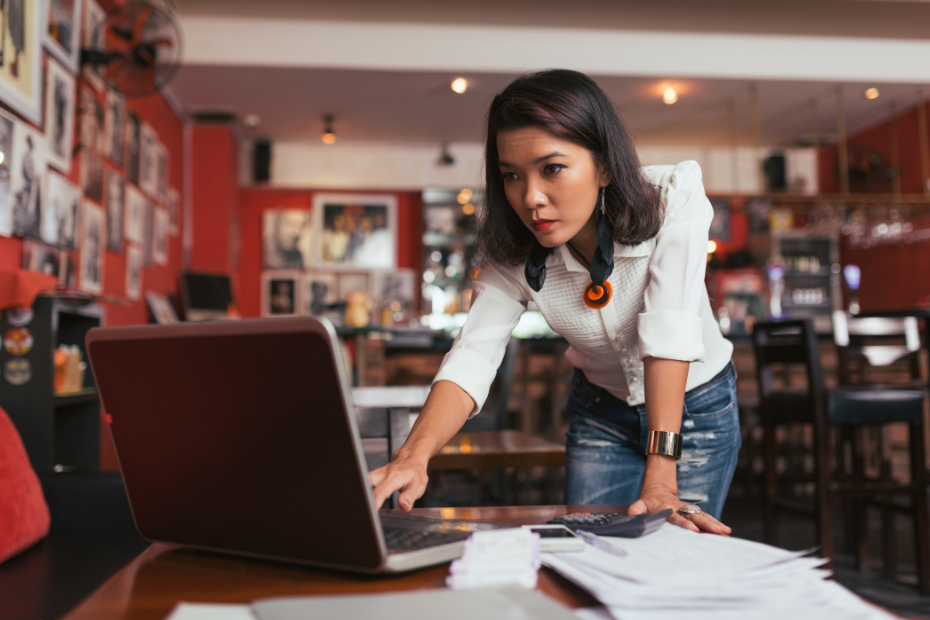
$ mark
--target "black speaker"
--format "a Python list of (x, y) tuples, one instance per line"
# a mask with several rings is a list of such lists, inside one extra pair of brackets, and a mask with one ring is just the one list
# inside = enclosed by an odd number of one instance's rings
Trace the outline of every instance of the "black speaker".
[(766, 190), (783, 190), (787, 188), (786, 171), (786, 160), (784, 154), (779, 153), (771, 155), (764, 160), (763, 169), (766, 181)]
[(271, 152), (271, 142), (268, 140), (258, 140), (254, 142), (253, 153), (253, 181), (256, 183), (268, 182), (270, 178)]

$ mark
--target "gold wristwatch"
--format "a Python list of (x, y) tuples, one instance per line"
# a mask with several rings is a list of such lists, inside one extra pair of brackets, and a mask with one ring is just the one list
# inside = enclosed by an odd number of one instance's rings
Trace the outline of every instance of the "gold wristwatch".
[(656, 454), (673, 457), (677, 460), (681, 458), (681, 448), (682, 442), (680, 434), (667, 431), (649, 431), (646, 453), (647, 455)]

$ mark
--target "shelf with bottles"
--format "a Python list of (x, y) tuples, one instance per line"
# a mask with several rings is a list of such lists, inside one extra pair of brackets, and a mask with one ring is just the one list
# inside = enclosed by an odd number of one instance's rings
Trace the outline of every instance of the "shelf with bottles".
[(423, 309), (425, 314), (455, 314), (467, 311), (470, 304), (471, 284), (473, 277), (470, 261), (475, 240), (478, 212), (483, 204), (483, 193), (466, 188), (461, 190), (424, 190), (423, 276), (422, 289), (424, 302)]

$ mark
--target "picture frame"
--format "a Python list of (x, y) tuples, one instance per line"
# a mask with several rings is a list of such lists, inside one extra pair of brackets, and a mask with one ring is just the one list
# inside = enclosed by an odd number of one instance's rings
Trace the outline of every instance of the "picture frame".
[(0, 68), (0, 99), (28, 120), (37, 124), (41, 124), (41, 90), (43, 81), (42, 68), (42, 37), (44, 28), (43, 9), (44, 0), (21, 0), (22, 14), (2, 25), (8, 36), (1, 39), (3, 46), (0, 52), (7, 61)]
[(178, 323), (179, 320), (174, 308), (166, 295), (150, 291), (145, 294), (147, 303), (154, 319), (157, 324), (171, 324)]
[(46, 188), (44, 200), (42, 235), (43, 240), (64, 249), (77, 249), (79, 239), (82, 192), (80, 188), (69, 181), (67, 177), (53, 170), (48, 170), (46, 178)]
[(302, 306), (300, 280), (303, 273), (293, 270), (287, 271), (263, 271), (261, 279), (261, 311), (263, 317), (270, 317), (291, 316), (299, 314)]
[(0, 112), (0, 151), (6, 155), (0, 165), (0, 204), (0, 236), (10, 236), (13, 232), (13, 214), (12, 209), (13, 203), (11, 189), (11, 163), (16, 159), (13, 150), (13, 141), (15, 129), (17, 123), (12, 117)]
[(143, 221), (143, 236), (142, 240), (143, 258), (143, 263), (146, 268), (150, 268), (153, 264), (154, 260), (154, 223), (155, 207), (151, 200), (144, 198)]
[(143, 271), (143, 262), (142, 251), (138, 246), (132, 245), (128, 245), (126, 251), (126, 287), (125, 292), (128, 299), (132, 301), (137, 301), (141, 298)]
[(169, 234), (175, 236), (179, 233), (180, 227), (180, 198), (179, 193), (175, 188), (171, 187), (168, 191), (166, 204), (169, 216)]
[(169, 157), (169, 153), (167, 147), (160, 141), (156, 143), (155, 156), (155, 181), (154, 194), (159, 203), (166, 204), (168, 195)]
[(413, 307), (417, 293), (417, 284), (418, 280), (416, 271), (412, 269), (396, 269), (394, 270), (379, 270), (371, 272), (369, 278), (370, 285), (369, 290), (372, 300), (376, 307), (397, 303), (402, 307), (395, 311), (408, 310)]
[(125, 97), (115, 89), (107, 88), (105, 100), (104, 135), (105, 155), (115, 167), (122, 169), (124, 165), (124, 149), (127, 112)]
[(93, 294), (100, 294), (103, 288), (104, 250), (106, 238), (104, 209), (85, 199), (82, 203), (82, 236), (80, 252), (79, 286), (81, 290)]
[(105, 197), (107, 240), (107, 249), (112, 252), (119, 253), (123, 251), (125, 203), (125, 183), (121, 174), (109, 168), (106, 172), (106, 188)]
[(47, 50), (60, 62), (68, 68), (72, 74), (76, 74), (80, 68), (81, 33), (83, 0), (45, 0), (44, 5), (44, 14), (42, 20), (44, 24), (43, 41)]
[(369, 268), (392, 268), (396, 266), (397, 199), (393, 195), (382, 195), (324, 193), (315, 195), (313, 201), (313, 227), (316, 234), (313, 242), (315, 266), (338, 270), (355, 270)]
[(48, 163), (64, 174), (70, 174), (72, 164), (74, 128), (76, 105), (76, 78), (54, 59), (49, 58), (46, 75), (45, 120), (45, 131), (48, 148)]
[(140, 180), (141, 131), (141, 123), (138, 117), (132, 112), (128, 112), (126, 116), (126, 126), (124, 131), (125, 137), (125, 153), (124, 157), (126, 176), (127, 180), (138, 187)]
[(39, 238), (42, 221), (44, 182), (46, 171), (46, 146), (44, 136), (25, 124), (18, 123), (14, 124), (10, 171), (10, 195), (14, 234), (26, 237)]
[(124, 232), (126, 240), (139, 245), (143, 243), (145, 228), (145, 221), (146, 197), (134, 186), (129, 183), (126, 187)]
[[(84, 16), (82, 22), (81, 42), (83, 48), (92, 49), (97, 49), (97, 42), (95, 36), (99, 27), (106, 19), (106, 13), (95, 0), (84, 0)], [(89, 64), (82, 67), (81, 74), (94, 90), (99, 92), (104, 88), (105, 82), (99, 71), (99, 68)]]
[(141, 122), (140, 139), (139, 187), (152, 198), (156, 195), (157, 187), (157, 151), (158, 139), (154, 129), (147, 122)]
[(312, 265), (313, 232), (311, 212), (305, 209), (269, 209), (262, 212), (263, 266), (265, 270), (298, 269), (306, 269)]
[(152, 249), (153, 262), (157, 265), (164, 266), (168, 264), (168, 244), (167, 240), (169, 223), (167, 210), (163, 208), (157, 207), (153, 209), (154, 214), (153, 219), (153, 251)]
[(307, 314), (319, 316), (324, 316), (328, 311), (327, 306), (338, 303), (339, 299), (336, 274), (329, 272), (313, 272), (304, 276), (302, 286), (303, 304), (301, 308), (301, 314)]
[(81, 182), (85, 196), (97, 202), (102, 202), (103, 184), (103, 135), (104, 113), (95, 93), (92, 89), (85, 87), (81, 93), (81, 164), (80, 168)]
[(357, 291), (368, 293), (369, 289), (369, 272), (339, 272), (337, 281), (338, 299), (341, 302), (346, 300), (349, 293)]

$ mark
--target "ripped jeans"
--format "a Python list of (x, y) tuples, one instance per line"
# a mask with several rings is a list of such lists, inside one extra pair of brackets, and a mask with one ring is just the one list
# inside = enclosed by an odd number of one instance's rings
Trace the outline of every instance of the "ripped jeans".
[[(565, 496), (565, 504), (628, 504), (638, 500), (643, 480), (648, 430), (644, 405), (631, 406), (589, 382), (582, 371), (576, 369), (572, 378), (572, 388), (567, 407), (570, 423), (567, 433)], [(682, 420), (682, 455), (677, 464), (677, 481), (680, 500), (699, 505), (701, 509), (719, 519), (734, 472), (741, 443), (736, 395), (736, 376), (732, 360), (719, 374), (706, 383), (686, 392)]]

